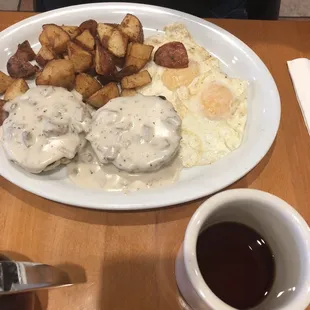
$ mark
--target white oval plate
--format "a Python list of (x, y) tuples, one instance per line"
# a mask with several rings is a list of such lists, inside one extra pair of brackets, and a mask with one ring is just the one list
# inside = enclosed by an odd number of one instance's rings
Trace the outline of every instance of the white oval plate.
[(78, 25), (85, 20), (91, 18), (101, 22), (119, 23), (127, 12), (134, 14), (141, 20), (146, 37), (155, 33), (169, 23), (176, 22), (184, 23), (197, 42), (204, 47), (220, 60), (224, 71), (230, 75), (248, 80), (250, 90), (248, 102), (248, 119), (244, 138), (242, 144), (238, 149), (219, 161), (211, 165), (187, 169), (182, 171), (180, 180), (173, 185), (160, 188), (140, 191), (128, 194), (95, 190), (83, 189), (76, 186), (67, 179), (65, 168), (53, 173), (46, 173), (42, 175), (33, 175), (25, 172), (7, 160), (2, 147), (0, 147), (0, 174), (5, 178), (25, 190), (46, 198), (63, 203), (88, 208), (118, 210), (129, 210), (161, 207), (181, 203), (199, 198), (213, 193), (226, 187), (239, 179), (256, 166), (270, 148), (274, 140), (278, 129), (280, 118), (280, 100), (276, 85), (270, 73), (258, 56), (246, 45), (233, 35), (213, 24), (191, 15), (173, 10), (148, 5), (123, 3), (101, 3), (69, 7), (41, 14), (22, 21), (1, 32), (0, 37), (0, 69), (6, 72), (6, 63), (10, 55), (16, 51), (17, 44), (27, 39), (36, 51), (39, 47), (38, 38), (43, 24), (48, 23)]

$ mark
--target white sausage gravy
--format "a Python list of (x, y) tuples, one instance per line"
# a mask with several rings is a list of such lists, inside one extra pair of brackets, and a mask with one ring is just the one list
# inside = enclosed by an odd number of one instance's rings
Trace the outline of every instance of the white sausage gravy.
[(79, 152), (77, 157), (68, 166), (68, 174), (71, 181), (81, 187), (88, 188), (102, 189), (108, 191), (122, 191), (127, 192), (150, 188), (158, 187), (171, 184), (178, 180), (182, 165), (180, 158), (176, 156), (169, 165), (167, 165), (156, 171), (149, 172), (131, 173), (120, 170), (112, 164), (101, 164), (89, 143)]
[(130, 97), (121, 97), (113, 99), (93, 114), (93, 120), (90, 133), (85, 137), (91, 143), (81, 150), (75, 160), (68, 165), (69, 177), (73, 182), (83, 187), (100, 188), (111, 191), (128, 190), (134, 190), (165, 185), (173, 183), (178, 179), (182, 164), (177, 155), (181, 138), (180, 134), (181, 120), (170, 102), (160, 97), (147, 97), (140, 95)]
[(3, 109), (10, 114), (0, 129), (0, 139), (7, 157), (27, 171), (34, 173), (50, 170), (61, 164), (68, 164), (67, 168), (69, 179), (78, 186), (89, 188), (95, 188), (110, 191), (128, 191), (160, 186), (175, 183), (183, 166), (178, 156), (180, 141), (181, 120), (170, 102), (160, 97), (147, 97), (140, 95), (129, 97), (121, 97), (113, 99), (97, 111), (91, 112), (83, 102), (81, 96), (75, 92), (70, 92), (60, 87), (44, 86), (38, 86), (29, 90), (21, 96), (5, 104)]
[(172, 160), (179, 148), (181, 136), (181, 120), (170, 102), (157, 96), (145, 96), (139, 94), (129, 97), (119, 97), (111, 100), (105, 105), (93, 114), (93, 120), (90, 133), (85, 137), (91, 144), (100, 162), (103, 164), (111, 163), (121, 170), (132, 172), (144, 172), (155, 171)]
[(2, 125), (2, 141), (3, 147), (8, 158), (13, 161), (27, 171), (34, 173), (39, 173), (44, 170), (53, 168), (62, 163), (66, 163), (75, 156), (79, 148), (85, 144), (85, 134), (90, 130), (91, 117), (79, 94), (74, 94), (60, 87), (42, 86), (38, 86), (28, 90), (25, 94), (6, 103), (3, 108), (9, 115)]

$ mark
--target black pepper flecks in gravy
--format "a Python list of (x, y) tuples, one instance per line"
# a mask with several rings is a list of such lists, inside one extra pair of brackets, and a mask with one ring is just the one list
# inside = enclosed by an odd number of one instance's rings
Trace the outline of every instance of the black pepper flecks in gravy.
[(37, 86), (29, 90), (24, 94), (5, 104), (3, 108), (10, 114), (2, 126), (2, 141), (3, 147), (8, 158), (13, 161), (26, 170), (32, 173), (40, 173), (48, 167), (56, 167), (57, 163), (66, 162), (64, 159), (73, 159), (79, 148), (85, 144), (85, 134), (90, 130), (91, 117), (85, 105), (78, 94), (76, 95), (60, 87), (44, 86)]
[(80, 187), (102, 189), (110, 191), (129, 191), (161, 186), (173, 183), (178, 179), (182, 167), (182, 163), (178, 156), (181, 121), (170, 102), (160, 97), (146, 97), (141, 95), (116, 98), (97, 111), (90, 110), (81, 100), (81, 96), (69, 92), (62, 88), (47, 86), (39, 86), (31, 89), (23, 95), (5, 104), (4, 110), (8, 112), (9, 116), (0, 128), (0, 136), (5, 152), (9, 159), (15, 162), (29, 172), (36, 173), (55, 168), (59, 163), (68, 164), (68, 176), (71, 181)]
[(182, 168), (182, 163), (179, 157), (177, 156), (167, 165), (156, 171), (149, 172), (131, 173), (118, 169), (112, 164), (101, 164), (89, 143), (79, 152), (77, 157), (68, 166), (68, 174), (71, 181), (81, 187), (87, 188), (102, 189), (109, 191), (122, 191), (127, 192), (150, 188), (158, 187), (171, 184), (178, 180), (180, 172)]
[(170, 102), (156, 96), (143, 96), (139, 94), (131, 97), (121, 97), (113, 99), (97, 111), (93, 116), (93, 120), (90, 133), (85, 137), (90, 142), (99, 160), (103, 164), (111, 163), (119, 169), (131, 172), (144, 172), (155, 171), (172, 160), (179, 148), (181, 136), (180, 132), (181, 128), (181, 120)]

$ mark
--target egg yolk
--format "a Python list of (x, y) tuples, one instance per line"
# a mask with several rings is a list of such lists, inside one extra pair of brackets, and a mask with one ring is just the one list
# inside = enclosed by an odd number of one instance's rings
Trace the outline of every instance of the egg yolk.
[(231, 113), (232, 104), (234, 99), (233, 94), (230, 89), (223, 85), (218, 83), (210, 83), (203, 91), (201, 95), (200, 102), (203, 108), (204, 113), (207, 118), (214, 120), (218, 120), (227, 118)]
[(187, 86), (198, 76), (200, 72), (198, 63), (194, 62), (191, 62), (187, 68), (177, 69), (166, 69), (163, 74), (161, 79), (163, 83), (169, 90), (173, 91), (182, 86)]

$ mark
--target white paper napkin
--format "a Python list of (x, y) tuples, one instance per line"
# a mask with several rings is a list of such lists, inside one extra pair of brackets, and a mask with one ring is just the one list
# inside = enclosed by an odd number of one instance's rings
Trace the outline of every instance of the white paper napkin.
[(294, 60), (287, 62), (289, 71), (291, 76), (295, 91), (297, 99), (299, 103), (309, 135), (310, 135), (310, 60), (305, 58), (299, 58)]

